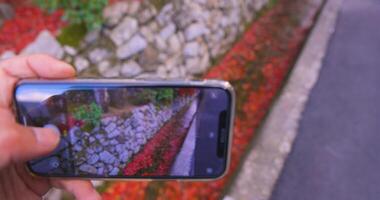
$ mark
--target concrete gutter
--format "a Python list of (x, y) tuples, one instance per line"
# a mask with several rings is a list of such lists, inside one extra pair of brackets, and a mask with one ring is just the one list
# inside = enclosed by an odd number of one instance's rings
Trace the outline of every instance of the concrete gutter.
[[(188, 159), (192, 157), (193, 159), (196, 142), (196, 129), (197, 131), (196, 124), (196, 113), (192, 121), (186, 137), (181, 148), (180, 152), (179, 152), (171, 169), (170, 175), (175, 176), (189, 176), (193, 168), (192, 163), (192, 159)], [(194, 114), (195, 113), (197, 109), (198, 101), (197, 99), (192, 102), (192, 103), (189, 109), (190, 110), (192, 110)]]
[(241, 170), (224, 199), (227, 200), (242, 200), (247, 199), (262, 200), (266, 200), (270, 198), (272, 190), (281, 171), (288, 155), (292, 148), (293, 142), (297, 134), (298, 124), (311, 90), (317, 81), (322, 64), (323, 59), (328, 45), (329, 39), (334, 30), (338, 12), (343, 0), (328, 0), (324, 6), (310, 35), (298, 59), (290, 77), (280, 96), (273, 106), (271, 112), (268, 116), (260, 132), (256, 137), (255, 142), (244, 163)]

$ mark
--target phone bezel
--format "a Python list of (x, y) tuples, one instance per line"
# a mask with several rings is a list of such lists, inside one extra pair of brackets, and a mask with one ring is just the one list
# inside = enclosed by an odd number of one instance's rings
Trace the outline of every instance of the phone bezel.
[(110, 177), (88, 176), (85, 177), (81, 176), (66, 176), (43, 174), (34, 172), (27, 163), (26, 167), (28, 172), (34, 176), (42, 177), (72, 179), (95, 180), (130, 180), (142, 181), (153, 180), (164, 180), (199, 181), (207, 181), (220, 179), (226, 175), (230, 167), (232, 141), (233, 137), (233, 128), (235, 113), (235, 91), (229, 82), (218, 80), (199, 80), (201, 81), (193, 80), (149, 80), (127, 79), (78, 79), (56, 80), (30, 79), (25, 79), (18, 82), (13, 93), (15, 112), (17, 116), (17, 120), (20, 122), (19, 116), (20, 116), (18, 108), (17, 110), (16, 92), (18, 87), (25, 84), (101, 84), (121, 84), (130, 87), (139, 87), (137, 86), (146, 87), (168, 87), (172, 86), (181, 87), (192, 87), (215, 88), (219, 88), (228, 92), (230, 101), (229, 110), (230, 108), (229, 116), (227, 140), (228, 140), (224, 170), (221, 174), (215, 177), (204, 177), (164, 176), (155, 176), (147, 177), (139, 176), (118, 177), (114, 176)]

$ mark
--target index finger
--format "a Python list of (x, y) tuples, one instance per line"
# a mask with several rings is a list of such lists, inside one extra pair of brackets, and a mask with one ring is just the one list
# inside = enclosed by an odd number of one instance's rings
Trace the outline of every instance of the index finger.
[(75, 76), (75, 72), (74, 68), (70, 65), (46, 55), (38, 54), (39, 55), (20, 56), (5, 60), (0, 63), (0, 91), (3, 95), (0, 95), (0, 107), (6, 108), (10, 107), (12, 100), (12, 95), (15, 85), (20, 79), (27, 78), (34, 78), (59, 79), (70, 78)]

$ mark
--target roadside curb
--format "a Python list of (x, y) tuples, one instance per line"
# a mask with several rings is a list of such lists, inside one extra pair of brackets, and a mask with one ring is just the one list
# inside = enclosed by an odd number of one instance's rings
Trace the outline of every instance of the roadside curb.
[(229, 200), (238, 199), (245, 199), (266, 200), (270, 198), (272, 190), (280, 174), (287, 157), (292, 148), (293, 142), (297, 134), (298, 124), (312, 88), (318, 80), (319, 74), (328, 44), (330, 37), (334, 31), (336, 21), (342, 0), (327, 0), (307, 40), (288, 80), (286, 85), (283, 89), (281, 94), (274, 104), (253, 145), (251, 152), (249, 152), (240, 172), (225, 198)]

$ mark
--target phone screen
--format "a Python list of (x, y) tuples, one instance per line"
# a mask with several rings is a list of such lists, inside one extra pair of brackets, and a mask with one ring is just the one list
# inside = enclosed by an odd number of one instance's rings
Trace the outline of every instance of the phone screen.
[(222, 175), (226, 170), (229, 138), (229, 127), (231, 111), (231, 93), (225, 89), (216, 87), (158, 86), (127, 86), (122, 84), (58, 83), (29, 83), (19, 85), (15, 91), (15, 98), (19, 122), (27, 126), (50, 127), (60, 134), (61, 139), (57, 148), (51, 154), (28, 162), (28, 167), (33, 173), (43, 176), (68, 177), (113, 178), (216, 178)]

